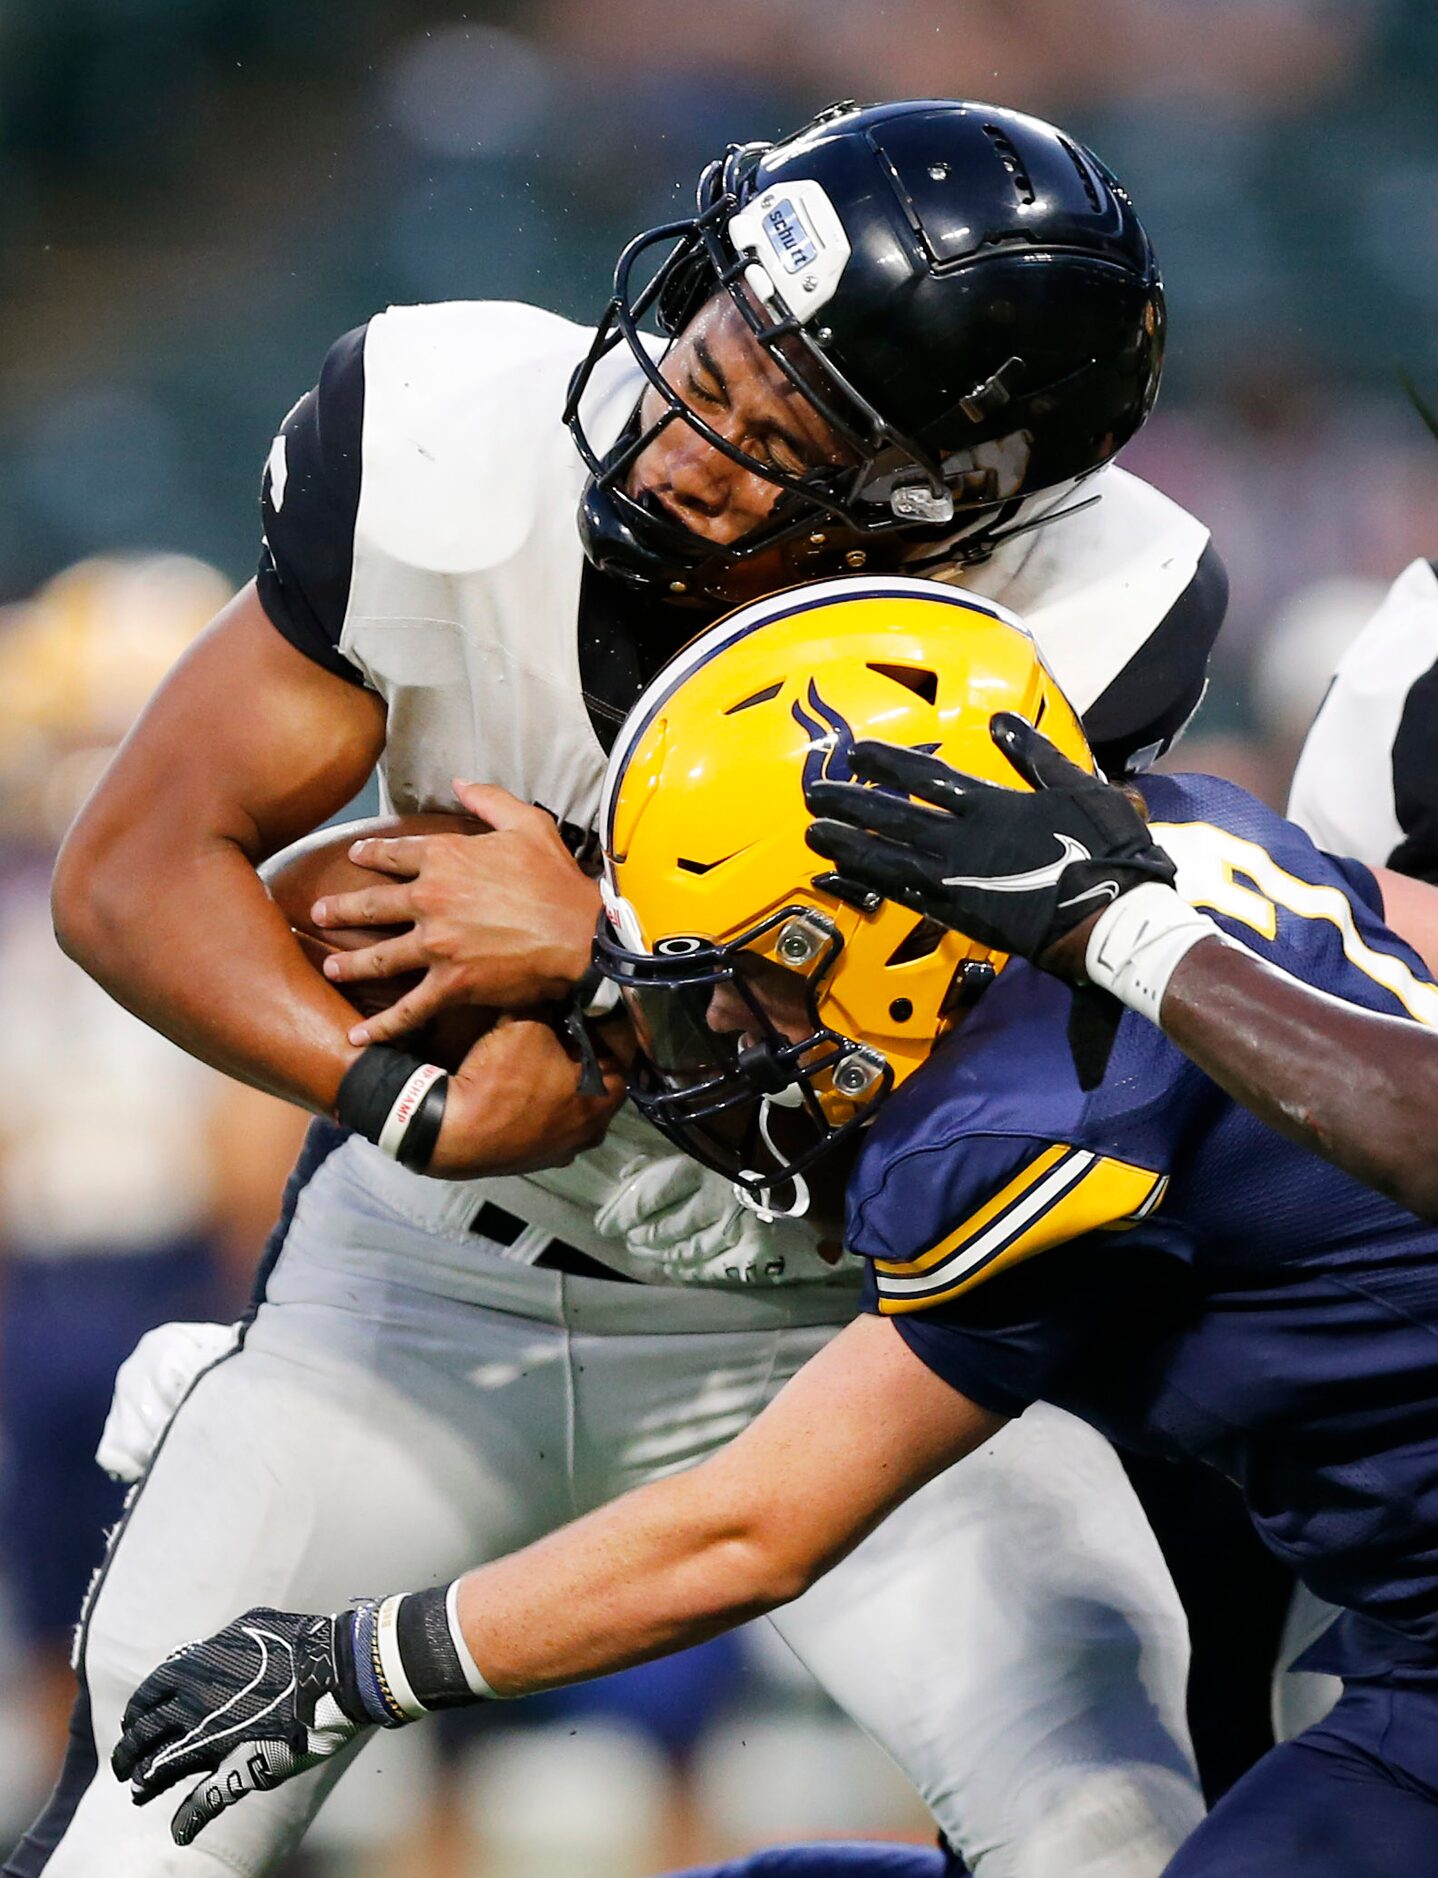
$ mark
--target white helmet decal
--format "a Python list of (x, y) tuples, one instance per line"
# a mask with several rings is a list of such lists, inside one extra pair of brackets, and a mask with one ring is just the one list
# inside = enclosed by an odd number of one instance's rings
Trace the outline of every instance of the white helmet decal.
[(744, 278), (758, 298), (768, 306), (777, 300), (784, 311), (805, 321), (833, 297), (852, 252), (839, 217), (823, 187), (817, 181), (796, 179), (762, 193), (731, 218), (727, 233), (737, 252), (751, 259)]

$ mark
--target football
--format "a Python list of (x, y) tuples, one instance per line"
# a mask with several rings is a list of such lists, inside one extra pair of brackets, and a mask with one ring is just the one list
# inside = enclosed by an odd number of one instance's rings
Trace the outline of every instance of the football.
[[(390, 878), (358, 865), (348, 857), (353, 842), (371, 837), (459, 834), (476, 837), (488, 832), (487, 824), (460, 812), (431, 812), (371, 817), (322, 828), (271, 857), (259, 870), (263, 883), (318, 972), (329, 952), (357, 950), (405, 930), (402, 926), (318, 928), (310, 911), (318, 899), (390, 882)], [(395, 1042), (453, 1069), (478, 1037), (493, 1024), (496, 1013), (487, 1007), (463, 1006), (440, 1012), (428, 1025)], [(387, 1007), (420, 981), (418, 972), (395, 977), (353, 982), (335, 987), (363, 1014), (369, 1015)]]

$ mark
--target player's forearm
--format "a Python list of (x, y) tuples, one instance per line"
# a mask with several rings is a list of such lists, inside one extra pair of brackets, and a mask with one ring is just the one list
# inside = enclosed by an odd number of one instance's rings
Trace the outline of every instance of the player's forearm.
[(760, 1416), (724, 1450), (693, 1470), (635, 1491), (519, 1553), (470, 1573), (459, 1583), (458, 1616), (470, 1654), (495, 1692), (512, 1696), (602, 1674), (693, 1644), (796, 1597), (834, 1565), (927, 1480), (992, 1436), (1003, 1423), (929, 1372), (885, 1318), (860, 1316), (804, 1365)]
[(460, 1582), (457, 1608), (468, 1649), (496, 1694), (518, 1696), (607, 1674), (703, 1641), (786, 1602), (803, 1591), (822, 1565), (755, 1520), (743, 1503), (718, 1501), (707, 1494), (703, 1471), (647, 1486), (511, 1556), (467, 1574)]
[(1438, 1219), (1438, 1158), (1433, 1151), (1433, 1131), (1438, 1118), (1438, 1034), (1408, 1020), (1366, 1012), (1301, 983), (1237, 945), (1210, 938), (1200, 941), (1176, 966), (1161, 999), (1160, 1020), (1165, 1033), (1223, 1089), (1273, 1127), (1424, 1218)]
[(382, 748), (386, 715), (380, 699), (319, 667), (288, 643), (269, 621), (251, 582), (194, 643), (153, 698), (79, 815), (56, 864), (53, 903), (59, 941), (117, 1000), (193, 1054), (241, 1079), (315, 1109), (329, 1109), (354, 1050), (344, 1035), (353, 1018), (342, 997), (311, 969), (255, 873), (257, 863), (324, 822), (358, 791)]
[(177, 840), (136, 830), (110, 843), (82, 822), (63, 849), (56, 870), (53, 898), (57, 934), (64, 949), (119, 1002), (188, 1052), (233, 1076), (321, 1113), (332, 1109), (344, 1071), (359, 1053), (345, 1038), (354, 1010), (310, 965), (238, 843), (220, 836)]

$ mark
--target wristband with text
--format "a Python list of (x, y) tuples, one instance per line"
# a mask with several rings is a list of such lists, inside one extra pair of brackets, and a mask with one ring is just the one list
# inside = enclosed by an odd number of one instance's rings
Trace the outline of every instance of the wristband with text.
[(337, 1120), (374, 1143), (383, 1152), (415, 1172), (424, 1172), (430, 1164), (444, 1118), (449, 1076), (439, 1067), (389, 1045), (375, 1044), (363, 1051), (346, 1073), (340, 1085), (335, 1112)]

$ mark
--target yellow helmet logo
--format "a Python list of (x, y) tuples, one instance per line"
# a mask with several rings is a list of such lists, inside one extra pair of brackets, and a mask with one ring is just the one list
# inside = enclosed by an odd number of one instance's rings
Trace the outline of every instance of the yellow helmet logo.
[[(1022, 787), (990, 740), (988, 722), (997, 710), (1019, 711), (1076, 761), (1092, 767), (1081, 727), (1020, 623), (1002, 609), (947, 586), (901, 576), (826, 582), (777, 594), (734, 613), (690, 644), (655, 679), (622, 728), (609, 763), (602, 812), (611, 931), (605, 965), (625, 988), (656, 1083), (636, 1086), (636, 1101), (688, 1147), (733, 1174), (733, 1156), (691, 1132), (716, 1101), (731, 1120), (743, 1093), (807, 1107), (827, 1141), (872, 1110), (873, 1102), (917, 1068), (962, 1012), (965, 991), (1002, 968), (1005, 958), (841, 880), (806, 844), (805, 784), (822, 777), (848, 781), (854, 741), (870, 737), (932, 753), (965, 772), (1009, 787)], [(750, 1005), (783, 992), (780, 969), (803, 981), (810, 1028), (781, 1038), (761, 1020), (715, 1041), (701, 1003), (724, 1008), (727, 984)]]

